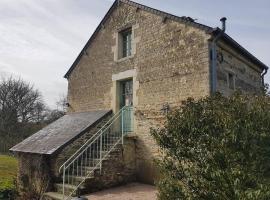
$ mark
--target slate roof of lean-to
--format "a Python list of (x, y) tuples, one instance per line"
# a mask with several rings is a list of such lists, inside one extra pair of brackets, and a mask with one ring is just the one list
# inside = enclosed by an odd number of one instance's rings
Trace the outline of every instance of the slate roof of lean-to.
[(72, 141), (82, 133), (95, 124), (102, 118), (112, 111), (92, 111), (94, 112), (75, 113), (66, 115), (49, 125), (10, 149), (11, 151), (16, 152), (32, 153), (41, 154), (45, 154), (49, 155), (54, 153), (65, 145)]

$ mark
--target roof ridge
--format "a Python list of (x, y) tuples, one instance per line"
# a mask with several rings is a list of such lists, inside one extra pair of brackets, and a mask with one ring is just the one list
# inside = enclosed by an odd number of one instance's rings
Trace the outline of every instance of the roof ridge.
[(64, 76), (64, 78), (68, 78), (71, 73), (75, 67), (78, 63), (83, 54), (86, 50), (92, 41), (95, 37), (98, 32), (103, 26), (102, 26), (109, 16), (114, 9), (115, 7), (119, 5), (119, 2), (127, 4), (133, 6), (137, 7), (146, 11), (151, 12), (158, 15), (162, 15), (164, 17), (168, 18), (172, 20), (181, 22), (204, 30), (208, 32), (212, 31), (214, 29), (213, 28), (203, 24), (198, 23), (193, 20), (189, 20), (191, 19), (188, 17), (181, 17), (153, 8), (133, 1), (127, 0), (115, 0), (114, 2), (107, 13), (106, 13), (104, 17), (86, 44), (68, 71)]
[[(256, 57), (251, 53), (244, 47), (241, 45), (229, 35), (225, 32), (222, 37), (222, 39), (228, 42), (233, 46), (239, 51), (246, 56), (249, 57), (250, 60), (252, 60), (252, 62), (257, 63), (257, 65), (261, 66), (262, 69), (264, 69), (268, 70), (269, 68), (269, 67)], [(222, 30), (218, 27), (213, 30), (213, 33), (217, 32), (221, 32)]]
[[(160, 15), (166, 18), (186, 24), (204, 30), (209, 34), (213, 34), (215, 32), (221, 30), (217, 27), (215, 28), (196, 22), (192, 18), (184, 16), (180, 17), (151, 7), (129, 0), (115, 0), (114, 2), (92, 35), (71, 66), (65, 75), (64, 78), (68, 78), (71, 73), (78, 63), (83, 54), (90, 45), (91, 43), (94, 39), (98, 32), (103, 26), (103, 25), (114, 9), (115, 7), (119, 6), (119, 3), (124, 3), (144, 10), (155, 14)], [(268, 67), (247, 50), (239, 44), (228, 35), (225, 33), (223, 38), (228, 39), (231, 43), (233, 45), (240, 51), (247, 55), (250, 59), (257, 63), (264, 69), (268, 69)]]
[(128, 4), (129, 5), (135, 6), (139, 8), (141, 8), (148, 11), (155, 13), (155, 14), (164, 15), (164, 17), (167, 17), (171, 19), (179, 21), (193, 25), (198, 26), (201, 28), (208, 29), (210, 29), (206, 31), (210, 31), (214, 28), (200, 23), (196, 22), (195, 21), (193, 18), (184, 16), (181, 17), (158, 9), (154, 8), (129, 0), (117, 0), (117, 1)]

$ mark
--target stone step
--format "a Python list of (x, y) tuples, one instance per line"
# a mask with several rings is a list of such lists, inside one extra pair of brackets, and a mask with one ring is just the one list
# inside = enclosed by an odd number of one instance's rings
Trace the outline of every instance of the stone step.
[[(100, 163), (100, 159), (98, 158), (94, 159), (92, 159), (92, 161), (94, 165), (92, 166), (95, 166), (99, 164)], [(108, 158), (102, 158), (102, 160), (108, 160)]]
[(40, 199), (45, 200), (61, 200), (65, 199), (66, 200), (68, 199), (68, 196), (64, 196), (64, 199), (63, 196), (63, 195), (59, 193), (55, 192), (46, 192), (48, 193), (44, 193), (42, 198)]
[(83, 170), (86, 171), (87, 175), (88, 174), (91, 172), (92, 172), (94, 173), (90, 175), (94, 176), (100, 169), (99, 165), (98, 167), (93, 167), (83, 166)]
[[(65, 195), (69, 196), (73, 191), (74, 193), (72, 195), (72, 196), (76, 196), (76, 191), (74, 192), (74, 190), (78, 189), (77, 188), (77, 186), (69, 184), (65, 184)], [(58, 193), (62, 194), (63, 192), (63, 184), (59, 183), (57, 183), (56, 185), (55, 183), (55, 187), (57, 192)], [(80, 190), (84, 190), (85, 189), (83, 185), (79, 187)]]
[[(116, 151), (118, 149), (121, 150), (121, 146), (119, 146), (123, 144), (119, 144), (115, 145), (115, 143), (104, 144), (103, 142), (102, 146), (102, 150), (104, 151), (108, 151), (112, 149), (113, 146)], [(95, 147), (92, 148), (95, 149), (95, 155), (97, 155), (98, 154), (100, 149), (99, 150), (100, 146), (99, 145), (97, 149), (97, 147), (93, 148)], [(92, 154), (93, 157), (93, 152), (91, 152)]]
[(66, 183), (68, 183), (76, 185), (80, 184), (81, 182), (85, 180), (86, 181), (90, 180), (95, 178), (94, 174), (89, 175), (87, 178), (80, 176), (74, 176), (76, 175), (72, 176), (66, 176), (65, 179)]
[(78, 169), (79, 172), (81, 169), (81, 167), (94, 167), (99, 164), (100, 160), (101, 159), (97, 158), (92, 159), (88, 158), (87, 161), (85, 160), (82, 162), (76, 162), (75, 160), (74, 164), (70, 164), (68, 168), (65, 169), (67, 170), (74, 171), (74, 173), (76, 173)]
[[(84, 175), (85, 171), (88, 172), (90, 172), (96, 169), (96, 170), (99, 169), (99, 165), (96, 167), (87, 166), (83, 165), (82, 166), (80, 165), (76, 166), (74, 169), (70, 168), (69, 170), (69, 174), (72, 175), (72, 174), (76, 175), (81, 176), (81, 171), (82, 171)], [(78, 171), (78, 175), (77, 173)]]

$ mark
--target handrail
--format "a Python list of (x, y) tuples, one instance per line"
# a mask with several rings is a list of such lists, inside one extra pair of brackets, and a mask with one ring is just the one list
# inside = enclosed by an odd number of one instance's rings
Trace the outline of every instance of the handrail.
[[(103, 160), (106, 159), (109, 155), (116, 147), (121, 141), (123, 142), (124, 135), (132, 130), (133, 130), (128, 122), (132, 122), (130, 113), (134, 110), (129, 108), (131, 106), (125, 106), (110, 118), (103, 126), (72, 155), (59, 169), (59, 173), (63, 172), (62, 179), (63, 177), (63, 200), (70, 200), (71, 197), (85, 181), (89, 177), (94, 174), (94, 170), (102, 170)], [(65, 190), (65, 186), (68, 184), (74, 185), (75, 187), (71, 192)], [(77, 177), (83, 178), (78, 182), (76, 180)], [(68, 192), (67, 199), (65, 196), (66, 192)], [(90, 166), (90, 169), (85, 169)]]
[[(103, 158), (103, 159), (107, 158), (110, 153), (114, 148), (118, 143), (119, 145), (119, 143), (121, 139), (119, 139), (114, 145), (110, 151), (108, 151), (108, 152)], [(77, 187), (78, 188), (80, 187), (87, 178), (86, 176)], [(97, 166), (101, 164), (102, 161), (101, 160), (98, 164), (97, 162)], [(74, 189), (71, 194), (73, 194), (77, 189)], [(91, 174), (94, 170), (94, 169), (88, 173), (89, 174)]]
[[(80, 155), (86, 151), (84, 150), (88, 150), (86, 149), (93, 144), (93, 143), (97, 141), (97, 138), (98, 140), (101, 135), (102, 135), (103, 131), (105, 131), (110, 127), (105, 127), (107, 128), (102, 131), (101, 132), (100, 134), (96, 136), (96, 138), (91, 137), (93, 138), (93, 139), (91, 143), (86, 146), (86, 148), (80, 152), (80, 154), (76, 155), (78, 156), (73, 159), (74, 160), (76, 160)], [(119, 114), (118, 117), (114, 119), (111, 123), (111, 124), (115, 121), (121, 116)], [(73, 162), (69, 163), (66, 167), (67, 169), (72, 163)]]
[(71, 156), (70, 157), (70, 158), (61, 165), (59, 169), (59, 173), (61, 173), (62, 168), (70, 161), (71, 161), (71, 159), (77, 155), (84, 147), (98, 135), (98, 133), (102, 131), (102, 129), (110, 123), (111, 123), (112, 120), (124, 110), (127, 106), (124, 106), (123, 108), (119, 110), (116, 114), (114, 114), (112, 118), (109, 118), (111, 119), (107, 121), (109, 122), (104, 123), (106, 124), (102, 126), (91, 138), (84, 143), (84, 145), (83, 145)]

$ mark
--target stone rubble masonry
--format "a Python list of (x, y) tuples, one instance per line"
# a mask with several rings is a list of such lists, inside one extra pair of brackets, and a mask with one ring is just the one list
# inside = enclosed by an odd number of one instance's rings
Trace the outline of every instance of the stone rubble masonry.
[[(101, 189), (119, 185), (130, 182), (136, 180), (135, 171), (136, 171), (135, 152), (135, 148), (136, 138), (128, 137), (124, 137), (124, 145), (118, 145), (109, 155), (107, 159), (102, 162), (102, 169), (101, 174), (95, 174), (95, 178), (85, 182), (85, 190), (82, 192), (86, 193), (96, 191)], [(62, 182), (61, 174), (59, 174), (59, 170), (60, 166), (84, 144), (88, 140), (110, 119), (112, 115), (107, 115), (109, 116), (104, 117), (101, 121), (81, 136), (52, 157), (51, 158), (51, 166), (50, 166), (54, 178), (54, 182)]]
[(110, 154), (107, 159), (102, 162), (102, 169), (100, 174), (96, 173), (94, 179), (87, 180), (84, 185), (85, 189), (82, 193), (86, 194), (97, 191), (112, 187), (129, 183), (137, 180), (135, 174), (136, 170), (135, 151), (135, 146), (136, 138), (130, 138), (126, 137), (124, 140), (124, 145), (118, 145)]
[(227, 45), (223, 43), (219, 43), (218, 50), (217, 49), (219, 59), (217, 67), (217, 89), (225, 95), (229, 95), (233, 93), (233, 90), (229, 89), (228, 84), (228, 73), (234, 74), (235, 78), (235, 89), (245, 92), (257, 94), (261, 92), (262, 83), (261, 78), (261, 70), (255, 65), (250, 62), (249, 61)]
[[(126, 4), (120, 3), (119, 7), (114, 10), (86, 51), (85, 55), (81, 59), (68, 78), (68, 100), (71, 106), (68, 112), (75, 112), (112, 109), (116, 112), (118, 103), (116, 96), (120, 94), (117, 90), (117, 83), (121, 80), (112, 80), (118, 74), (125, 74), (126, 71), (135, 70), (135, 75), (131, 77), (134, 83), (134, 98), (135, 122), (134, 133), (137, 137), (136, 144), (136, 170), (138, 180), (147, 183), (153, 183), (158, 176), (157, 170), (154, 166), (153, 159), (159, 157), (160, 153), (158, 148), (150, 134), (150, 128), (162, 127), (165, 117), (161, 111), (164, 104), (168, 103), (171, 109), (180, 106), (181, 102), (189, 97), (196, 99), (206, 96), (210, 94), (210, 54), (209, 43), (210, 35), (201, 29), (190, 26), (186, 24), (168, 19), (164, 22), (163, 17)], [(246, 74), (241, 74), (241, 66), (237, 63), (243, 64), (238, 57), (233, 59), (234, 71), (239, 75), (236, 84), (248, 90), (252, 89), (257, 90), (260, 80), (259, 73), (255, 66), (245, 64)], [(119, 52), (118, 45), (119, 36), (118, 31), (122, 30), (129, 27), (132, 27), (132, 37), (136, 45), (132, 46), (132, 56), (122, 59), (118, 59), (117, 52)], [(220, 91), (227, 93), (226, 85), (224, 77), (223, 66), (219, 65), (218, 70), (218, 87)], [(223, 56), (228, 57), (225, 51)]]
[[(107, 115), (99, 123), (92, 127), (87, 131), (71, 143), (69, 144), (58, 152), (52, 155), (45, 155), (21, 153), (19, 155), (19, 162), (18, 183), (20, 195), (25, 193), (29, 194), (33, 192), (40, 194), (44, 193), (44, 192), (56, 190), (55, 183), (61, 183), (62, 181), (61, 174), (59, 174), (59, 167), (72, 155), (105, 124), (112, 115)], [(85, 183), (85, 193), (99, 190), (103, 188), (107, 188), (131, 182), (136, 180), (135, 172), (136, 172), (135, 146), (136, 142), (136, 137), (124, 137), (124, 145), (119, 145), (111, 152), (106, 160), (102, 164), (102, 170), (101, 174), (95, 176), (95, 178)]]
[(53, 181), (51, 175), (51, 171), (50, 164), (48, 156), (44, 155), (35, 154), (27, 153), (18, 153), (18, 160), (19, 162), (17, 180), (18, 191), (21, 196), (25, 196), (24, 195), (28, 196), (32, 194), (37, 195), (39, 195), (47, 191), (52, 189)]

